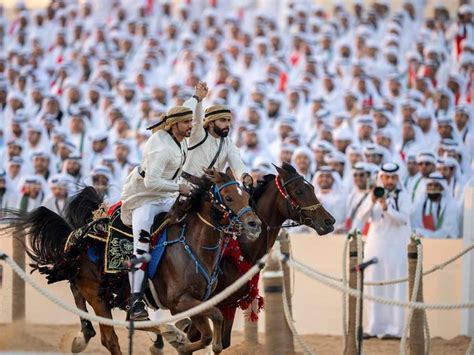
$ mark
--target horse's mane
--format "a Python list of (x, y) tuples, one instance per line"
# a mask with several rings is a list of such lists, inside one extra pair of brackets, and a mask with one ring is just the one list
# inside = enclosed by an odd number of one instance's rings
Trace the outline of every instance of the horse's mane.
[(82, 189), (75, 195), (70, 199), (65, 208), (65, 214), (64, 214), (66, 221), (76, 229), (81, 227), (87, 223), (92, 219), (92, 212), (98, 209), (103, 200), (93, 186), (87, 186)]
[(268, 175), (263, 176), (263, 180), (258, 180), (257, 185), (254, 190), (252, 195), (252, 199), (256, 204), (260, 198), (266, 190), (270, 182), (274, 180), (275, 179), (275, 175), (271, 174), (266, 174)]
[[(264, 176), (263, 175), (263, 180), (259, 180), (255, 189), (252, 195), (252, 198), (255, 203), (258, 202), (258, 201), (266, 190), (270, 182), (274, 180), (276, 176), (273, 174), (268, 174)], [(292, 174), (298, 174), (298, 173), (295, 168), (291, 165), (286, 163), (284, 163), (281, 168)]]
[[(210, 200), (208, 192), (211, 188), (213, 184), (212, 179), (205, 174), (198, 179), (198, 182), (194, 183), (195, 187), (192, 192), (191, 196), (184, 200), (179, 199), (176, 201), (169, 214), (174, 217), (178, 219), (185, 214), (191, 211), (198, 211), (201, 207), (202, 203)], [(214, 209), (212, 217), (213, 220), (218, 220), (222, 218), (222, 212)], [(225, 182), (232, 180), (227, 174), (220, 173), (222, 177)]]

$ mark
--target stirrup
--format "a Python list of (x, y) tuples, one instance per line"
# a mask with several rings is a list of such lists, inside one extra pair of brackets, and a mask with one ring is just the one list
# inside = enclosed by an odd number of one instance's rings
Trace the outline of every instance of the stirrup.
[(149, 319), (149, 315), (147, 311), (145, 302), (141, 299), (141, 297), (136, 296), (132, 296), (134, 300), (133, 301), (132, 306), (130, 310), (130, 319), (136, 321), (150, 320)]

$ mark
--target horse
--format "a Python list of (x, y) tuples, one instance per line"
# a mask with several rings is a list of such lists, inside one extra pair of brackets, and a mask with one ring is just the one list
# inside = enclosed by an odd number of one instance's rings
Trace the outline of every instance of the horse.
[[(156, 273), (151, 281), (156, 290), (159, 302), (175, 314), (185, 311), (198, 305), (209, 297), (216, 285), (219, 264), (226, 234), (238, 228), (242, 238), (251, 240), (257, 238), (261, 230), (261, 222), (249, 206), (249, 196), (235, 180), (229, 169), (226, 174), (208, 170), (207, 176), (203, 176), (198, 187), (184, 205), (177, 202), (172, 208), (184, 213), (177, 223), (167, 225), (167, 232), (170, 240)], [(73, 249), (74, 263), (65, 254), (64, 248), (67, 238), (73, 230), (72, 226), (60, 216), (44, 207), (28, 212), (10, 211), (7, 220), (11, 224), (2, 231), (23, 230), (28, 237), (30, 246), (24, 248), (32, 261), (32, 267), (51, 278), (55, 272), (63, 273), (67, 271), (56, 269), (68, 265), (77, 269), (65, 275), (74, 286), (73, 293), (78, 292), (82, 298), (90, 304), (98, 316), (112, 318), (111, 307), (101, 295), (101, 284), (105, 276), (101, 270), (101, 266), (91, 261), (87, 254), (87, 248)], [(188, 353), (201, 349), (212, 343), (213, 351), (219, 354), (223, 349), (221, 340), (223, 316), (218, 307), (212, 307), (190, 319), (202, 335), (198, 340), (176, 346), (179, 353)], [(113, 354), (122, 354), (114, 328), (100, 324), (101, 343)], [(124, 292), (130, 292), (126, 275), (123, 281), (127, 287)], [(213, 322), (214, 332), (210, 328), (208, 318)], [(85, 303), (79, 308), (85, 308)]]
[[(275, 166), (278, 175), (266, 175), (256, 188), (252, 196), (253, 207), (262, 222), (262, 231), (256, 240), (241, 240), (240, 244), (242, 255), (252, 266), (272, 248), (283, 224), (287, 220), (291, 220), (301, 225), (305, 225), (313, 229), (320, 235), (328, 234), (334, 230), (335, 219), (324, 208), (316, 197), (313, 186), (290, 165), (284, 163), (282, 167)], [(219, 275), (218, 284), (213, 293), (217, 294), (243, 276), (239, 271), (234, 260), (229, 257), (224, 257), (221, 262), (221, 268), (223, 272)], [(238, 302), (248, 296), (250, 291), (248, 285), (245, 285), (219, 304), (220, 308), (230, 307), (235, 310), (238, 306)], [(224, 317), (222, 338), (224, 350), (231, 345), (231, 334), (235, 313), (231, 313), (229, 317)], [(193, 321), (191, 325), (187, 330), (189, 340), (193, 340), (199, 337), (199, 333)]]

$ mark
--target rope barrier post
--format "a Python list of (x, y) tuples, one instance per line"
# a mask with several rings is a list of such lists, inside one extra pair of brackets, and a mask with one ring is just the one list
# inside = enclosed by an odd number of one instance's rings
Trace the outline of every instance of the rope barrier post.
[(244, 336), (245, 342), (246, 342), (250, 344), (258, 344), (258, 321), (251, 321), (250, 319), (251, 307), (250, 305), (249, 308), (244, 311)]
[[(356, 335), (356, 313), (357, 299), (354, 297), (348, 297), (348, 312), (347, 333), (344, 352), (345, 355), (353, 355), (357, 354)], [(349, 275), (348, 286), (353, 289), (357, 289), (357, 273), (355, 270), (358, 263), (358, 256), (357, 237), (356, 239), (352, 233), (351, 241), (349, 243)]]
[[(13, 273), (12, 282), (12, 321), (21, 321), (25, 319), (26, 313), (25, 295), (26, 291), (25, 282), (17, 273)], [(26, 240), (24, 232), (19, 228), (15, 228), (12, 237), (12, 257), (22, 270), (25, 270), (26, 264), (26, 257), (25, 248)]]
[[(286, 300), (291, 316), (293, 315), (292, 310), (292, 303), (291, 296), (292, 298), (291, 287), (291, 276), (290, 269), (287, 263), (282, 263), (282, 268), (284, 280), (283, 279), (286, 292)], [(279, 238), (280, 242), (280, 252), (287, 257), (290, 257), (291, 244), (288, 232), (285, 230), (281, 230)]]
[(263, 279), (265, 299), (265, 321), (266, 351), (267, 354), (283, 353), (292, 353), (294, 350), (292, 333), (286, 321), (283, 306), (283, 271), (281, 270), (279, 261), (273, 258), (269, 258), (265, 269), (263, 273)]
[[(424, 323), (424, 309), (414, 309), (410, 323), (409, 347), (411, 355), (425, 355)], [(418, 258), (419, 257), (417, 247), (420, 242), (419, 239), (411, 238), (411, 242), (409, 243), (407, 248), (408, 252), (409, 295), (413, 295), (413, 290), (415, 283), (415, 277)], [(423, 278), (420, 276), (418, 291), (416, 297), (416, 302), (423, 302), (423, 286), (422, 282)]]

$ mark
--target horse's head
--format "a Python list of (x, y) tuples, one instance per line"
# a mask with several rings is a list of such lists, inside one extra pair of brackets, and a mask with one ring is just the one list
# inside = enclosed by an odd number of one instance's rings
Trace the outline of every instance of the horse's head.
[(303, 176), (299, 175), (291, 165), (284, 163), (282, 167), (275, 166), (279, 175), (274, 179), (279, 192), (286, 206), (279, 211), (287, 218), (294, 220), (314, 229), (318, 234), (323, 235), (330, 233), (334, 230), (335, 219), (321, 204), (315, 194), (314, 188), (312, 184), (305, 180)]
[(210, 171), (206, 171), (208, 177), (212, 180), (213, 184), (211, 192), (214, 207), (223, 210), (230, 222), (242, 228), (247, 238), (252, 241), (259, 237), (261, 230), (261, 222), (249, 205), (250, 197), (249, 195), (236, 180), (231, 170), (228, 168), (226, 173), (221, 173), (215, 170)]

